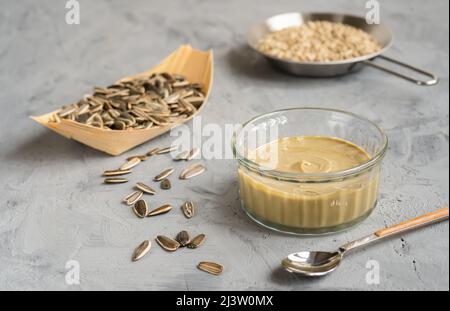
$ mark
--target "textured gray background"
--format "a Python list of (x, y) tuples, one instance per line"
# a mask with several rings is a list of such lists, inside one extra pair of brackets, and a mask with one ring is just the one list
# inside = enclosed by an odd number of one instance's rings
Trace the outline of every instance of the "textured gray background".
[[(441, 83), (436, 87), (423, 88), (368, 68), (357, 74), (334, 79), (302, 79), (276, 72), (245, 46), (245, 32), (251, 24), (272, 14), (295, 10), (339, 11), (364, 15), (364, 1), (325, 0), (315, 1), (193, 1), (81, 1), (81, 25), (71, 27), (65, 23), (64, 1), (0, 1), (0, 104), (3, 110), (0, 120), (0, 289), (93, 290), (157, 290), (260, 289), (293, 290), (325, 289), (402, 290), (449, 290), (449, 223), (434, 226), (376, 245), (349, 257), (338, 271), (326, 278), (306, 280), (279, 270), (280, 259), (290, 252), (303, 249), (332, 249), (345, 242), (384, 226), (448, 204), (449, 162), (448, 1), (381, 1), (382, 21), (391, 26), (396, 36), (396, 42), (389, 55), (433, 71), (441, 77)], [(147, 69), (184, 42), (201, 49), (213, 48), (215, 53), (215, 82), (209, 104), (202, 114), (204, 123), (235, 123), (274, 109), (301, 106), (335, 107), (352, 111), (378, 122), (387, 132), (391, 141), (391, 148), (385, 162), (379, 206), (373, 214), (359, 226), (343, 233), (325, 237), (305, 238), (285, 236), (265, 230), (248, 220), (240, 209), (234, 162), (230, 160), (207, 161), (208, 173), (186, 183), (176, 182), (173, 191), (159, 194), (150, 200), (152, 205), (168, 202), (178, 207), (188, 197), (200, 205), (198, 216), (188, 221), (177, 210), (159, 218), (141, 220), (119, 202), (132, 185), (103, 186), (100, 172), (118, 166), (124, 157), (114, 158), (57, 135), (31, 121), (28, 116), (41, 114), (77, 99), (96, 85), (106, 85), (121, 77)], [(197, 250), (183, 250), (169, 255), (155, 245), (149, 255), (138, 263), (130, 263), (131, 250), (143, 239), (152, 239), (158, 234), (174, 235), (181, 228), (207, 235), (207, 243)], [(163, 167), (173, 164), (167, 156), (146, 161), (130, 178), (147, 181)], [(71, 259), (79, 260), (81, 267), (81, 285), (68, 287), (65, 282), (65, 263)], [(202, 260), (220, 261), (227, 269), (221, 277), (214, 277), (196, 270), (195, 265)], [(380, 285), (365, 284), (366, 262), (371, 259), (379, 260), (381, 270)], [(129, 155), (171, 143), (171, 137), (166, 135), (125, 154)]]

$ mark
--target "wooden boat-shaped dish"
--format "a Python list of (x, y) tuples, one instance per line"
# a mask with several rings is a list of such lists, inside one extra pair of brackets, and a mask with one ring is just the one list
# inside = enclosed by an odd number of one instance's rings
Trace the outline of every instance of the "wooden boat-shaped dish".
[(188, 45), (182, 45), (178, 49), (163, 60), (160, 64), (145, 72), (119, 80), (122, 81), (142, 76), (149, 75), (153, 73), (164, 72), (183, 75), (192, 83), (200, 83), (203, 87), (202, 91), (205, 95), (205, 100), (195, 113), (182, 121), (164, 126), (158, 126), (146, 129), (112, 130), (95, 127), (62, 118), (60, 122), (50, 122), (52, 116), (61, 109), (36, 117), (32, 117), (33, 120), (68, 138), (70, 138), (96, 149), (107, 153), (111, 155), (119, 155), (132, 148), (154, 138), (191, 119), (201, 111), (207, 102), (211, 88), (213, 79), (213, 55), (211, 50), (206, 52), (194, 49)]

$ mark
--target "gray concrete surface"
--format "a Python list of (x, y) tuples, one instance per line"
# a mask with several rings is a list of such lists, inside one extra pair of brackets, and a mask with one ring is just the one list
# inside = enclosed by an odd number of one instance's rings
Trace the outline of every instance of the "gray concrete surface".
[[(339, 11), (363, 15), (365, 1), (348, 0), (292, 1), (200, 1), (93, 1), (81, 0), (81, 25), (66, 25), (64, 1), (0, 1), (0, 178), (0, 290), (7, 290), (239, 290), (449, 290), (449, 223), (436, 225), (371, 247), (349, 257), (338, 271), (328, 277), (314, 280), (303, 279), (280, 271), (280, 258), (293, 251), (303, 249), (330, 249), (382, 227), (448, 204), (449, 172), (449, 44), (448, 1), (381, 1), (382, 21), (391, 26), (395, 34), (396, 42), (389, 55), (433, 71), (441, 77), (439, 86), (423, 88), (368, 68), (356, 74), (333, 79), (306, 79), (293, 77), (276, 71), (245, 46), (245, 32), (252, 23), (272, 14), (295, 10)], [(178, 207), (186, 198), (196, 201), (200, 207), (197, 217), (187, 221), (178, 209), (160, 218), (141, 220), (119, 202), (132, 185), (104, 186), (99, 175), (103, 170), (119, 166), (124, 157), (114, 158), (57, 135), (31, 121), (27, 116), (40, 114), (75, 100), (96, 85), (106, 85), (121, 77), (145, 70), (185, 42), (201, 49), (213, 48), (215, 53), (215, 82), (209, 104), (202, 114), (204, 123), (239, 123), (259, 114), (276, 109), (301, 106), (335, 107), (352, 111), (378, 122), (387, 132), (391, 141), (391, 148), (385, 162), (379, 205), (374, 213), (360, 225), (346, 232), (329, 236), (301, 238), (281, 235), (261, 228), (245, 217), (239, 206), (235, 164), (231, 159), (206, 161), (208, 172), (201, 177), (185, 183), (176, 182), (173, 191), (159, 194), (150, 200), (152, 205), (168, 202)], [(197, 233), (207, 233), (207, 243), (197, 250), (183, 250), (169, 255), (155, 244), (150, 254), (138, 263), (130, 263), (131, 250), (143, 239), (152, 239), (158, 234), (172, 235), (182, 228)], [(171, 160), (165, 156), (146, 161), (132, 177), (132, 181), (148, 180), (163, 167), (171, 165)], [(222, 262), (227, 268), (222, 276), (214, 277), (198, 271), (195, 266), (201, 259)], [(79, 285), (66, 285), (67, 260), (77, 260), (80, 264), (81, 277)], [(380, 265), (380, 285), (366, 284), (366, 262), (376, 259)], [(169, 144), (173, 138), (165, 135), (126, 154), (141, 153), (152, 147)]]

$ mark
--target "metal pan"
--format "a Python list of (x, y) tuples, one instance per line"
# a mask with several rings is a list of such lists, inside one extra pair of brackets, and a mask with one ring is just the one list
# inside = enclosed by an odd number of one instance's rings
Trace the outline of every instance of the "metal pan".
[[(357, 71), (366, 65), (373, 67), (423, 86), (429, 86), (437, 84), (439, 80), (435, 75), (426, 71), (383, 55), (393, 44), (393, 35), (389, 28), (380, 24), (367, 24), (365, 18), (345, 14), (323, 13), (303, 13), (294, 12), (274, 16), (252, 27), (248, 35), (248, 43), (254, 50), (263, 55), (272, 63), (277, 67), (283, 70), (296, 75), (316, 77), (328, 77), (346, 74)], [(274, 57), (263, 53), (258, 49), (258, 45), (261, 39), (266, 35), (271, 32), (294, 26), (299, 26), (308, 21), (318, 21), (316, 20), (328, 21), (346, 24), (362, 30), (372, 35), (381, 44), (382, 48), (378, 53), (371, 54), (364, 56), (341, 61), (325, 62), (302, 62), (290, 61)], [(374, 62), (375, 58), (379, 58), (431, 78), (427, 80), (419, 80), (388, 68)]]

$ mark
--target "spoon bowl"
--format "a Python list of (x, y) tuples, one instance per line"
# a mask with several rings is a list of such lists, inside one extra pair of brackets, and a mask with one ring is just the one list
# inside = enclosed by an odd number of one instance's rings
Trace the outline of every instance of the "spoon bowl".
[(303, 252), (293, 253), (289, 255), (282, 261), (282, 265), (287, 271), (299, 274), (306, 276), (322, 276), (327, 274), (335, 270), (341, 262), (343, 255), (340, 251), (332, 252), (325, 252), (321, 251), (315, 252), (301, 251)]

